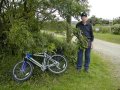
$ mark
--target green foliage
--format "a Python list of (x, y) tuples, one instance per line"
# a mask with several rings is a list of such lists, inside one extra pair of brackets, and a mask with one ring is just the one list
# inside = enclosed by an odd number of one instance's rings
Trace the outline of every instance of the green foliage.
[[(72, 35), (71, 31), (71, 28), (69, 28), (70, 25), (71, 27), (71, 18), (72, 16), (78, 20), (79, 20), (80, 13), (84, 11), (89, 11), (88, 6), (89, 8), (88, 3), (89, 2), (87, 2), (83, 4), (84, 3), (78, 0), (50, 0), (51, 3), (53, 3), (54, 7), (58, 12), (60, 16), (64, 19), (65, 19), (68, 24), (66, 24), (67, 28), (66, 29), (66, 34), (67, 38), (66, 36), (67, 39), (66, 39), (68, 43), (70, 43), (72, 38), (71, 33)], [(69, 26), (67, 25), (69, 24)]]
[(82, 30), (81, 30), (77, 28), (78, 29), (74, 28), (73, 29), (73, 34), (77, 37), (78, 41), (77, 40), (78, 48), (79, 48), (83, 49), (88, 48), (88, 41), (87, 37), (83, 34)]
[(60, 16), (66, 19), (68, 18), (66, 17), (72, 16), (76, 18), (77, 20), (80, 15), (80, 12), (85, 11), (89, 11), (88, 8), (89, 7), (87, 1), (84, 5), (81, 1), (77, 0), (51, 0), (49, 1), (55, 5), (54, 7), (59, 11), (57, 12), (61, 15)]
[[(118, 35), (120, 34), (120, 25), (118, 24), (116, 24), (112, 26), (94, 26), (93, 30), (95, 31), (93, 32), (102, 33), (110, 33)], [(97, 32), (96, 29), (99, 29)]]
[(51, 53), (52, 52), (54, 51), (52, 50), (56, 50), (57, 46), (56, 47), (56, 42), (58, 42), (58, 40), (51, 35), (49, 35), (45, 33), (37, 32), (39, 33), (34, 33), (33, 37), (36, 45), (33, 50), (35, 52), (33, 53), (38, 52), (42, 52), (47, 50), (47, 51)]
[(111, 27), (111, 32), (114, 34), (120, 35), (120, 25), (118, 24), (114, 25)]
[(25, 50), (23, 49), (27, 49), (30, 48), (28, 49), (32, 48), (33, 44), (34, 46), (34, 42), (31, 32), (29, 32), (29, 28), (27, 22), (26, 24), (26, 20), (22, 19), (18, 20), (15, 20), (14, 23), (13, 23), (8, 36), (9, 42), (9, 44), (19, 47), (20, 51)]
[(113, 24), (120, 24), (120, 17), (116, 17), (118, 18), (113, 19)]
[(77, 58), (76, 57), (78, 49), (76, 44), (71, 43), (71, 44), (66, 42), (65, 40), (54, 40), (53, 43), (55, 44), (56, 48), (55, 52), (59, 54), (61, 54), (65, 56), (69, 62), (69, 63), (74, 64), (76, 63)]
[(75, 65), (77, 60), (77, 52), (78, 50), (77, 45), (73, 44), (63, 43), (64, 49), (64, 55), (68, 58), (66, 59), (70, 62), (68, 63)]
[(27, 21), (30, 33), (31, 32), (39, 32), (39, 23), (37, 19), (33, 17), (32, 17), (28, 20)]
[(41, 29), (50, 30), (56, 30), (57, 32), (61, 32), (66, 30), (66, 22), (64, 21), (52, 21), (50, 22), (44, 22), (43, 28)]
[[(94, 26), (93, 30), (95, 31), (93, 32), (104, 33), (110, 33), (111, 31), (110, 30), (110, 26)], [(96, 30), (98, 27), (99, 31), (96, 31)]]
[(109, 25), (110, 24), (109, 20), (101, 18), (99, 18), (93, 15), (93, 16), (89, 18), (89, 20), (93, 26), (95, 26), (99, 24), (100, 25)]
[[(30, 48), (34, 46), (35, 48), (35, 44), (32, 36), (33, 34), (33, 32), (39, 32), (40, 28), (40, 27), (44, 27), (44, 24), (43, 24), (45, 21), (55, 21), (57, 16), (58, 15), (52, 14), (57, 11), (58, 11), (59, 15), (65, 20), (66, 20), (68, 16), (72, 16), (76, 18), (79, 16), (81, 10), (82, 11), (86, 11), (88, 8), (88, 3), (81, 5), (83, 4), (79, 1), (73, 0), (36, 0), (24, 0), (14, 1), (5, 2), (5, 0), (3, 0), (1, 1), (0, 14), (0, 28), (1, 26), (0, 34), (2, 34), (0, 37), (1, 38), (0, 43), (0, 47), (3, 46), (5, 46), (4, 42), (7, 41), (9, 42), (6, 42), (7, 48), (13, 47), (21, 49), (21, 50)], [(70, 41), (71, 37), (71, 33), (67, 24), (63, 22), (53, 23), (55, 22), (53, 22), (51, 27), (51, 24), (49, 28), (54, 29), (59, 31), (67, 29), (67, 38), (69, 38), (68, 41)], [(6, 6), (6, 8), (4, 8), (2, 7)], [(4, 32), (6, 32), (9, 34), (4, 33)], [(71, 20), (72, 19), (68, 20), (71, 21)], [(22, 27), (19, 26), (23, 25), (22, 26)], [(5, 34), (3, 36), (3, 33)], [(23, 38), (23, 39), (20, 38), (24, 37)], [(17, 40), (16, 41), (16, 42), (13, 41)], [(20, 19), (22, 18), (23, 20)], [(46, 25), (45, 28), (47, 27)], [(15, 32), (15, 36), (14, 34)]]
[(101, 31), (99, 32), (104, 33), (110, 33), (110, 27), (103, 27), (105, 26), (101, 27)]
[(15, 48), (11, 48), (13, 49), (15, 53), (19, 53), (19, 54), (23, 52), (27, 52), (26, 51), (31, 53), (42, 52), (46, 50), (50, 53), (54, 51), (55, 52), (59, 54), (62, 54), (66, 56), (68, 60), (72, 63), (75, 63), (76, 61), (76, 53), (75, 53), (77, 50), (76, 45), (70, 44), (68, 44), (65, 40), (61, 40), (57, 39), (50, 34), (49, 35), (45, 33), (41, 33), (40, 31), (38, 32), (32, 32), (32, 34), (29, 30), (29, 27), (28, 26), (24, 20), (19, 20), (15, 21), (15, 22), (10, 30), (9, 37), (9, 42), (11, 46), (9, 47), (17, 47)]

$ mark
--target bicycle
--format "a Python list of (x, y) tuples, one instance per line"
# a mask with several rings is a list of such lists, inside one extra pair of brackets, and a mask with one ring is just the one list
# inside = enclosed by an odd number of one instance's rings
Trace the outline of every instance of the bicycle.
[[(66, 70), (67, 66), (67, 61), (65, 57), (61, 55), (57, 54), (55, 55), (51, 55), (47, 54), (46, 50), (45, 52), (41, 53), (29, 54), (31, 53), (26, 53), (25, 56), (22, 61), (19, 62), (14, 66), (13, 71), (13, 76), (16, 81), (24, 81), (29, 79), (32, 75), (33, 71), (33, 67), (35, 67), (32, 65), (35, 65), (41, 68), (42, 71), (45, 71), (47, 69), (53, 73), (58, 74), (62, 73)], [(38, 57), (42, 57), (44, 58), (42, 64), (33, 58), (34, 56)]]

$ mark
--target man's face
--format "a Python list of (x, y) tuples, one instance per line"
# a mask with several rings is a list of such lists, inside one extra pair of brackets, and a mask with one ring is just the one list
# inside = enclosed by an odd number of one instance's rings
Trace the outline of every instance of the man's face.
[(88, 18), (86, 16), (82, 16), (81, 18), (83, 22), (87, 22)]

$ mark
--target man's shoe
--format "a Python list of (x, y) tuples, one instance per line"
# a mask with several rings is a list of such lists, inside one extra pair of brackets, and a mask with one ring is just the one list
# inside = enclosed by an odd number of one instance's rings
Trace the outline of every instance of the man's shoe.
[(81, 69), (77, 69), (78, 72), (81, 72)]
[(89, 73), (89, 70), (87, 69), (84, 70), (86, 71), (84, 72)]

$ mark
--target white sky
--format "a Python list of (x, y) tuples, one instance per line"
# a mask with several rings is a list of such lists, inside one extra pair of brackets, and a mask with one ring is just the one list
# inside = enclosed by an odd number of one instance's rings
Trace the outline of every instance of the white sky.
[(120, 7), (120, 0), (88, 0), (90, 5), (91, 5), (90, 12), (90, 16), (94, 15), (100, 18), (108, 19), (112, 19), (120, 16), (120, 9), (119, 11)]

